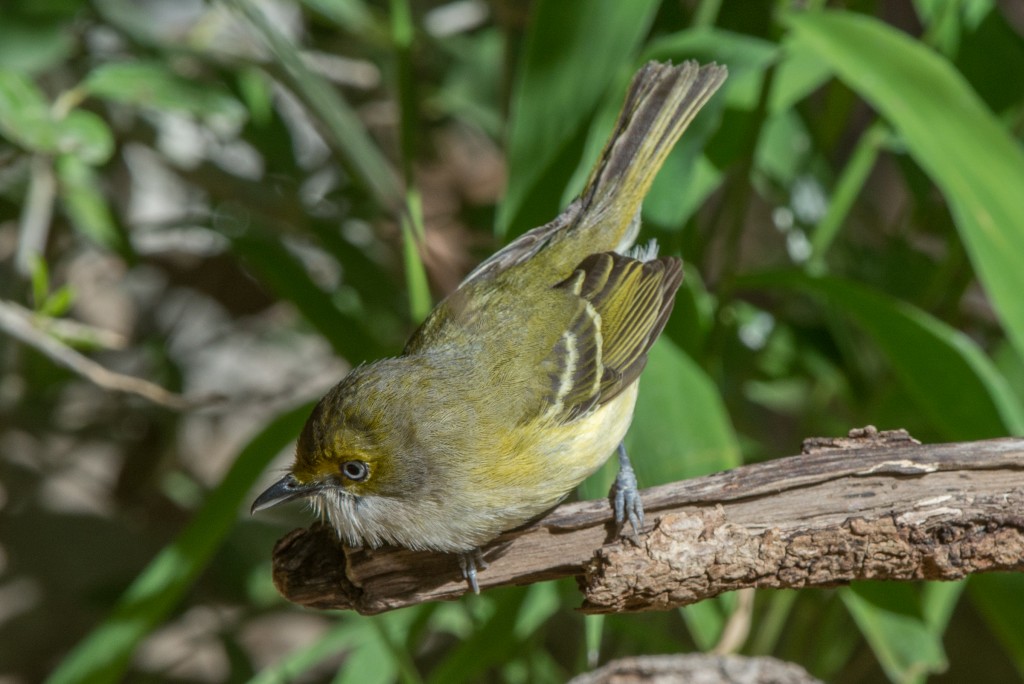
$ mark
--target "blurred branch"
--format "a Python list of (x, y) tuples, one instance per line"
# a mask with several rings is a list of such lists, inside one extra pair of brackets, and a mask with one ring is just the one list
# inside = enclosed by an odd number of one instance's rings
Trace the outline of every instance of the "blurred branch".
[[(184, 397), (143, 379), (111, 371), (81, 354), (54, 337), (51, 332), (35, 323), (32, 312), (9, 301), (0, 301), (0, 330), (32, 347), (53, 361), (105, 389), (112, 391), (132, 394), (172, 410), (184, 410), (221, 400), (220, 396), (211, 396), (192, 399)], [(108, 331), (96, 331), (102, 333), (95, 339), (110, 342), (116, 341)], [(71, 330), (80, 335), (86, 328), (82, 326), (74, 326)]]
[(31, 162), (29, 187), (20, 219), (18, 247), (14, 263), (19, 274), (26, 277), (31, 274), (33, 257), (43, 253), (51, 221), (57, 186), (51, 159), (42, 155), (35, 155)]
[(571, 679), (569, 684), (640, 684), (644, 682), (666, 681), (671, 682), (699, 682), (703, 684), (810, 684), (821, 682), (798, 665), (765, 656), (757, 657), (734, 655), (695, 654), (627, 657), (612, 661), (598, 669)]
[[(575, 576), (585, 597), (584, 612), (598, 613), (669, 609), (747, 587), (778, 588), (826, 587), (858, 580), (954, 580), (979, 572), (1024, 570), (1024, 519), (1019, 512), (1024, 483), (1024, 438), (922, 446), (903, 431), (879, 432), (871, 427), (851, 432), (850, 438), (806, 440), (803, 454), (649, 489), (642, 492), (648, 520), (639, 546), (613, 537), (609, 503), (603, 500), (566, 503), (531, 525), (504, 534), (482, 550), (490, 566), (478, 576), (482, 589)], [(322, 609), (353, 609), (367, 615), (432, 600), (451, 600), (467, 592), (454, 556), (392, 548), (377, 550), (344, 548), (331, 528), (319, 525), (290, 532), (274, 548), (274, 582), (281, 594), (293, 602)]]

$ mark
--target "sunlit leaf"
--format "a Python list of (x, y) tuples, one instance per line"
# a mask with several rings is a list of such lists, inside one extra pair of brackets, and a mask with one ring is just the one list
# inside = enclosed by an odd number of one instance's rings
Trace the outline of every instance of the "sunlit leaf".
[(124, 252), (127, 248), (127, 242), (115, 222), (95, 171), (79, 156), (68, 154), (57, 158), (56, 169), (60, 187), (59, 195), (66, 213), (77, 230), (90, 240), (108, 249)]
[(0, 68), (0, 133), (14, 142), (30, 151), (53, 152), (56, 148), (57, 131), (51, 117), (48, 104), (42, 92), (23, 74)]
[(232, 125), (237, 125), (245, 119), (246, 111), (239, 101), (213, 83), (206, 83), (186, 78), (172, 71), (166, 63), (138, 61), (104, 64), (93, 70), (82, 84), (85, 91), (100, 98), (141, 107), (148, 107), (163, 111), (184, 112), (203, 117), (223, 120)]
[(109, 160), (114, 148), (113, 136), (108, 126), (99, 116), (87, 111), (77, 109), (69, 112), (67, 116), (56, 123), (56, 147), (59, 152), (74, 155), (84, 162), (91, 165), (100, 165)]
[(938, 185), (951, 208), (959, 232), (980, 279), (1004, 327), (1020, 353), (1024, 353), (1024, 251), (1024, 204), (1019, 193), (1024, 184), (1024, 151), (947, 60), (906, 35), (868, 16), (839, 12), (810, 12), (788, 14), (789, 24), (847, 84), (879, 110), (902, 137), (908, 151)]

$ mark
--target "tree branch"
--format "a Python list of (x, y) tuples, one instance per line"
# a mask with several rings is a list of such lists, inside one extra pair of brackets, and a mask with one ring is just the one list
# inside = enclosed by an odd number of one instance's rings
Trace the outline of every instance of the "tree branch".
[[(479, 574), (481, 588), (528, 583), (576, 575), (585, 599), (582, 610), (595, 613), (669, 609), (745, 587), (794, 588), (842, 584), (863, 579), (915, 580), (926, 579), (956, 580), (977, 572), (1024, 570), (1024, 439), (1010, 439), (922, 446), (902, 431), (882, 432), (867, 428), (851, 432), (850, 438), (807, 440), (804, 454), (648, 489), (642, 493), (648, 519), (639, 546), (613, 536), (610, 505), (603, 500), (563, 504), (533, 524), (505, 533), (483, 550), (490, 566)], [(344, 548), (330, 528), (316, 525), (288, 533), (274, 548), (274, 583), (285, 598), (310, 607), (353, 610), (371, 614), (431, 600), (454, 599), (467, 591), (454, 556), (390, 548), (377, 550)]]
[(173, 410), (184, 410), (198, 403), (207, 403), (210, 401), (193, 402), (160, 386), (143, 379), (114, 372), (89, 359), (33, 324), (31, 313), (12, 302), (0, 301), (0, 331), (34, 348), (55, 362), (106, 390), (136, 395), (154, 403)]
[(612, 661), (598, 669), (571, 679), (569, 684), (649, 684), (653, 682), (698, 682), (702, 684), (821, 684), (819, 680), (813, 677), (798, 665), (766, 656), (756, 657), (732, 655), (695, 654), (643, 656), (629, 657)]

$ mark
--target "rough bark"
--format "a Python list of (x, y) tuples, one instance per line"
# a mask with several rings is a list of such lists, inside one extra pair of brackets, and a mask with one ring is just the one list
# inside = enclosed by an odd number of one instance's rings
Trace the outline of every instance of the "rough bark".
[[(608, 501), (564, 503), (535, 523), (502, 535), (483, 550), (489, 567), (478, 575), (482, 589), (576, 575), (587, 612), (615, 612), (668, 609), (745, 587), (788, 588), (838, 585), (861, 579), (959, 579), (976, 572), (1024, 570), (1024, 439), (1010, 439), (922, 446), (901, 431), (882, 432), (867, 428), (852, 432), (849, 438), (808, 440), (803, 454), (649, 489), (642, 492), (648, 520), (638, 545), (614, 536)], [(457, 598), (467, 591), (455, 557), (397, 549), (349, 549), (338, 542), (332, 530), (316, 525), (288, 533), (274, 549), (274, 582), (285, 599), (311, 607), (356, 610), (367, 615), (426, 601)]]

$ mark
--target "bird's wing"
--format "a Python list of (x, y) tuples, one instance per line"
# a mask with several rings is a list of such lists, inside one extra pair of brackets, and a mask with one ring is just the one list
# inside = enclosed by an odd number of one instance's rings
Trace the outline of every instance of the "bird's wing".
[(615, 397), (637, 379), (645, 365), (649, 349), (664, 327), (673, 307), (675, 293), (682, 279), (682, 263), (678, 258), (668, 257), (643, 261), (612, 252), (604, 252), (589, 256), (580, 263), (570, 276), (556, 287), (574, 296), (578, 302), (577, 311), (549, 354), (544, 365), (549, 370), (550, 390), (545, 397), (544, 416), (563, 422), (568, 422)]

